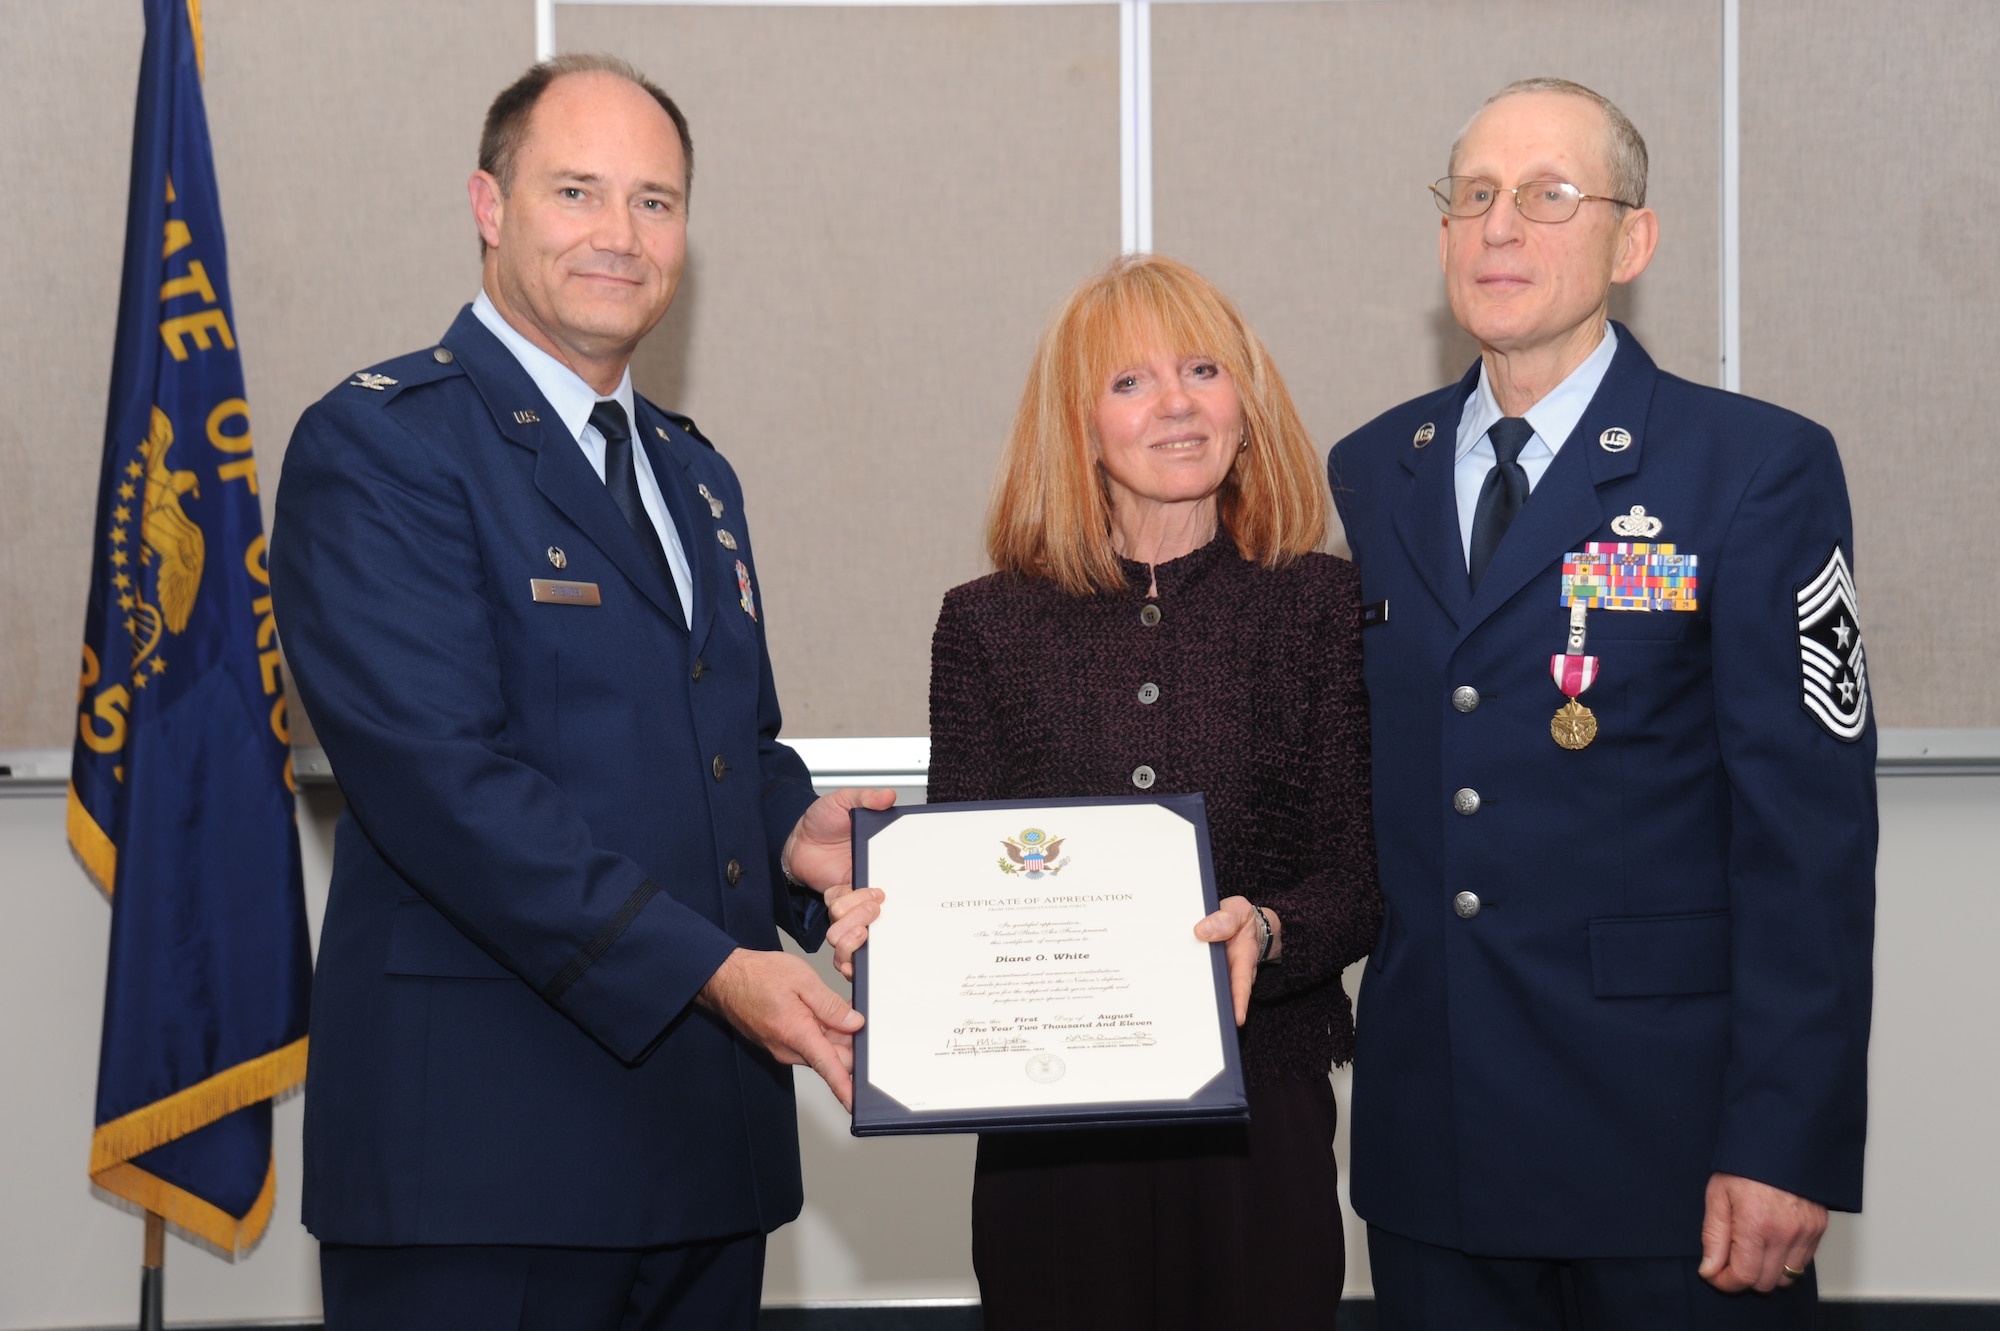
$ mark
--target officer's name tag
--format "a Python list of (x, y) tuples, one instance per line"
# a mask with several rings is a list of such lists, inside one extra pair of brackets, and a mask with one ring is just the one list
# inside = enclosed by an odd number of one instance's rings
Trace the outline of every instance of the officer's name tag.
[(536, 578), (531, 580), (532, 597), (535, 602), (584, 606), (600, 606), (601, 602), (598, 584), (587, 582), (575, 582)]
[(1590, 609), (1634, 611), (1696, 611), (1698, 607), (1698, 556), (1679, 553), (1673, 544), (1590, 542), (1584, 550), (1563, 555), (1560, 603), (1566, 607), (1580, 604)]

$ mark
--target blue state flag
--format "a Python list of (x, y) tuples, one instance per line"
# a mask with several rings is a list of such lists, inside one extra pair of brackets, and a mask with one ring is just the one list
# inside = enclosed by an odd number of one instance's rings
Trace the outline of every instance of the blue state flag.
[(255, 1242), (269, 1218), (275, 1191), (270, 1098), (304, 1079), (310, 963), (286, 712), (271, 605), (249, 413), (229, 296), (223, 231), (202, 92), (198, 0), (145, 0), (146, 34), (140, 74), (119, 314), (85, 630), (68, 817), (70, 844), (111, 900), (112, 922), (90, 1175), (95, 1184), (234, 1254)]

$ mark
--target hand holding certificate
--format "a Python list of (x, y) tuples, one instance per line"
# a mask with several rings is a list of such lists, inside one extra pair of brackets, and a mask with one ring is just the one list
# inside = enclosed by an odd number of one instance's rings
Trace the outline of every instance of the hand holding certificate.
[(856, 1005), (869, 1018), (856, 1043), (855, 1134), (860, 1135), (1244, 1118), (1246, 1112), (1227, 975), (1219, 946), (1197, 940), (1190, 926), (1218, 907), (1201, 795), (949, 805), (854, 814), (855, 876), (888, 897), (856, 959)]

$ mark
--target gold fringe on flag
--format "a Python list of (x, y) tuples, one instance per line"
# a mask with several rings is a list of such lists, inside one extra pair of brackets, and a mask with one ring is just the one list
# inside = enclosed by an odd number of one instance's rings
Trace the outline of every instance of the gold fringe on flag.
[(79, 859), (107, 897), (113, 892), (118, 850), (82, 803), (72, 782), (68, 789), (67, 833), (69, 841)]
[(197, 60), (198, 76), (205, 80), (205, 48), (200, 0), (187, 0), (187, 7)]
[(275, 1188), (274, 1166), (255, 1205), (240, 1222), (214, 1206), (129, 1163), (134, 1158), (255, 1103), (272, 1098), (304, 1081), (309, 1038), (302, 1039), (233, 1067), (97, 1128), (93, 1135), (89, 1174), (99, 1187), (167, 1218), (170, 1222), (234, 1254), (256, 1241), (268, 1221)]
[(132, 1164), (117, 1164), (91, 1176), (95, 1184), (116, 1196), (163, 1217), (167, 1222), (229, 1253), (232, 1257), (241, 1255), (257, 1242), (267, 1227), (274, 1207), (276, 1182), (275, 1161), (273, 1157), (258, 1197), (241, 1221), (202, 1199)]

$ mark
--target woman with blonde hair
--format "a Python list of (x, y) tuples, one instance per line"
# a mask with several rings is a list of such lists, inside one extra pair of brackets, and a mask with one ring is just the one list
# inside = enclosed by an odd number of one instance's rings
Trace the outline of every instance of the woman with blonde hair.
[[(932, 644), (930, 798), (933, 802), (1205, 792), (1221, 909), (1191, 926), (1198, 937), (1226, 945), (1251, 1123), (981, 1135), (973, 1201), (973, 1250), (988, 1331), (1016, 1328), (1279, 1328), (1332, 1326), (1345, 1272), (1333, 1153), (1335, 1106), (1327, 1071), (1352, 1055), (1353, 1020), (1340, 972), (1371, 949), (1381, 918), (1370, 817), (1368, 716), (1360, 669), (1358, 576), (1350, 564), (1321, 553), (1330, 511), (1315, 450), (1269, 355), (1224, 296), (1186, 265), (1158, 256), (1126, 256), (1075, 290), (1043, 337), (1024, 391), (988, 518), (988, 549), (997, 571), (947, 593)], [(883, 904), (879, 889), (827, 895), (843, 970)]]

